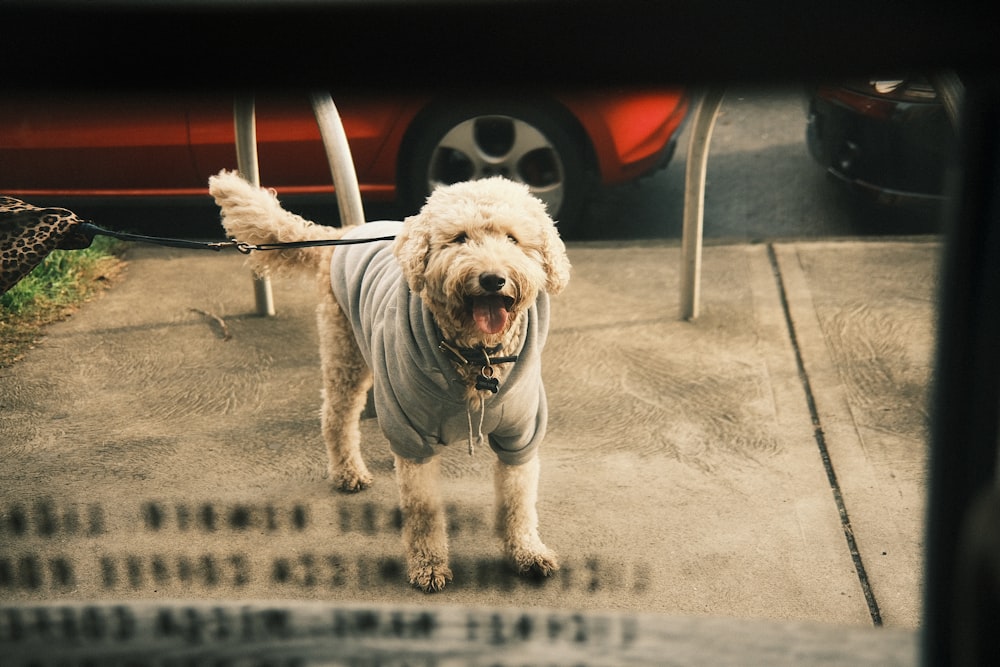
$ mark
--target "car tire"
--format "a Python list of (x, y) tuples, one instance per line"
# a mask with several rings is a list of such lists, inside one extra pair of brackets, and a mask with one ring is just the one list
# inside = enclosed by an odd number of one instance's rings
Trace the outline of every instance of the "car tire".
[(573, 118), (553, 105), (486, 100), (474, 102), (437, 104), (427, 109), (414, 124), (401, 161), (400, 179), (401, 201), (407, 212), (417, 211), (435, 186), (499, 175), (527, 185), (533, 194), (546, 203), (549, 214), (566, 230), (578, 223), (588, 192), (587, 142), (580, 139), (583, 130), (576, 131)]

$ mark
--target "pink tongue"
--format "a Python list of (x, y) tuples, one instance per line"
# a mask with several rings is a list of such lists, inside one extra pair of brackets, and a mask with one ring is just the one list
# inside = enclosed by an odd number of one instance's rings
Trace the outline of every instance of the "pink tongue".
[(494, 334), (501, 332), (507, 324), (508, 315), (503, 298), (499, 296), (482, 296), (473, 298), (472, 314), (478, 328), (485, 333)]

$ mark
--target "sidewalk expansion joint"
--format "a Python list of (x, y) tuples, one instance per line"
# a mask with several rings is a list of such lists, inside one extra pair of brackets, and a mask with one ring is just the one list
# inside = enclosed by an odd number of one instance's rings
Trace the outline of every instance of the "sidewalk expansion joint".
[(875, 626), (883, 626), (880, 609), (874, 595), (857, 543), (843, 496), (829, 452), (811, 384), (803, 359), (780, 266), (773, 246), (770, 242), (767, 247), (769, 259), (775, 279), (791, 345), (794, 352), (798, 374), (803, 387), (813, 427), (813, 433), (838, 511), (841, 524), (852, 560), (863, 592), (872, 621)]

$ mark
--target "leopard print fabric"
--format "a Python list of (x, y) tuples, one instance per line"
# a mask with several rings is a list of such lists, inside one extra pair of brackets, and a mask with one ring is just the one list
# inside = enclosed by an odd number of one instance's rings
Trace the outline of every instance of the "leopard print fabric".
[(72, 250), (89, 247), (92, 239), (81, 231), (79, 224), (85, 222), (68, 209), (56, 208), (40, 208), (11, 197), (0, 196), (0, 294), (5, 293), (44, 259), (54, 249)]

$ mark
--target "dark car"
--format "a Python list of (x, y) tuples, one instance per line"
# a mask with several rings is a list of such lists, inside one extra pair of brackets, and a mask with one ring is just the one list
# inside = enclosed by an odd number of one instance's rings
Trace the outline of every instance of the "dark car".
[[(646, 89), (580, 90), (470, 98), (424, 94), (333, 94), (347, 136), (363, 197), (368, 202), (398, 202), (406, 214), (416, 210), (435, 185), (499, 174), (527, 184), (555, 218), (570, 227), (595, 185), (612, 185), (631, 181), (668, 164), (689, 105), (688, 93), (675, 87)], [(68, 206), (73, 199), (131, 201), (141, 199), (207, 198), (207, 178), (221, 169), (237, 167), (231, 95), (4, 95), (0, 102), (0, 194)], [(285, 198), (322, 195), (333, 191), (331, 172), (307, 95), (257, 95), (256, 123), (261, 183)]]
[(810, 91), (808, 104), (807, 143), (812, 157), (834, 177), (843, 182), (866, 202), (911, 208), (933, 208), (943, 200), (947, 169), (954, 144), (954, 131), (942, 96), (924, 77), (879, 79), (818, 86)]

